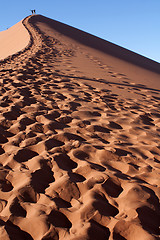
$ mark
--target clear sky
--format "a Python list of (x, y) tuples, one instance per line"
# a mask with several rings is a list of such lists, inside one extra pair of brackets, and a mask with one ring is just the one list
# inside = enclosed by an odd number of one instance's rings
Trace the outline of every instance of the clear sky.
[(19, 0), (9, 1), (5, 0), (1, 0), (0, 7), (0, 31), (5, 30), (21, 20), (30, 14), (30, 9), (36, 9), (37, 13), (62, 22), (80, 29), (131, 50), (154, 60), (160, 62), (160, 0), (133, 0), (135, 1), (127, 0), (75, 0), (25, 0), (27, 1)]

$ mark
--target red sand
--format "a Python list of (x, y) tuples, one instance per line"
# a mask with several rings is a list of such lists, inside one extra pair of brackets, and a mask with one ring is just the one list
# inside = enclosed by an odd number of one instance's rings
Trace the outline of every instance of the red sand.
[[(22, 24), (7, 30), (13, 36), (17, 36), (16, 41), (12, 41), (12, 45), (3, 48), (4, 60), (1, 60), (0, 75), (0, 172), (0, 238), (5, 240), (12, 239), (20, 240), (24, 239), (47, 240), (55, 239), (66, 240), (123, 240), (149, 240), (160, 239), (160, 179), (160, 103), (160, 64), (84, 32), (39, 15), (24, 18), (23, 23), (27, 31), (23, 28)], [(21, 46), (17, 44), (20, 39), (24, 39), (25, 34), (25, 40)], [(0, 42), (3, 41), (4, 33), (0, 33)], [(9, 48), (13, 50), (8, 55)]]
[(5, 31), (1, 32), (0, 33), (0, 60), (5, 58), (18, 52), (25, 48), (29, 43), (30, 39), (30, 36), (28, 32), (22, 23), (22, 21), (20, 21), (20, 22)]

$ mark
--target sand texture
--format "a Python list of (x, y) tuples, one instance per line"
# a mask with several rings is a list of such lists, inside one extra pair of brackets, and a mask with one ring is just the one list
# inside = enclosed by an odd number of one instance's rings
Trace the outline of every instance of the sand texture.
[(0, 60), (12, 55), (18, 52), (23, 50), (29, 43), (30, 39), (30, 36), (28, 32), (21, 21), (20, 22), (16, 24), (12, 27), (2, 32), (0, 32)]
[[(160, 239), (160, 116), (160, 64), (86, 33), (40, 15), (24, 18), (23, 24), (27, 33), (25, 40), (22, 45), (17, 46), (17, 42), (13, 42), (14, 55), (10, 56), (6, 55), (8, 48), (4, 49), (4, 56), (8, 57), (0, 61), (0, 224), (0, 239), (7, 240), (112, 240), (153, 240)], [(12, 35), (16, 35), (16, 28)], [(24, 37), (20, 34), (20, 38)]]

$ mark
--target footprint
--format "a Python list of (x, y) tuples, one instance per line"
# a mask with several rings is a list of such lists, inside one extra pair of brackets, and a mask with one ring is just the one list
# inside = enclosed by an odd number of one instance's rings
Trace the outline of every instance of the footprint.
[(114, 148), (116, 149), (115, 155), (116, 154), (119, 156), (127, 156), (128, 154), (132, 155), (132, 153), (123, 149), (118, 148)]
[[(90, 225), (89, 226), (87, 230), (87, 234), (86, 238), (84, 237), (84, 239), (89, 239), (87, 238), (90, 237), (88, 238), (94, 240), (98, 239), (105, 240), (109, 239), (110, 233), (110, 232), (109, 228), (106, 227), (102, 225), (95, 221), (96, 220), (91, 219), (89, 222)], [(83, 238), (79, 238), (79, 240), (82, 239), (83, 239)]]
[(48, 216), (48, 221), (54, 226), (60, 228), (65, 228), (70, 229), (72, 227), (72, 223), (69, 220), (62, 212), (54, 210), (52, 210), (50, 214)]
[(39, 197), (39, 196), (34, 190), (31, 186), (27, 186), (25, 187), (24, 187), (18, 190), (19, 196), (18, 194), (18, 199), (23, 202), (36, 203), (38, 201)]
[(20, 217), (24, 217), (25, 218), (27, 213), (26, 212), (26, 211), (21, 205), (19, 202), (18, 198), (14, 198), (16, 199), (12, 200), (12, 202), (9, 208), (10, 212), (15, 216)]
[(145, 229), (151, 233), (152, 234), (160, 235), (159, 221), (160, 217), (160, 211), (156, 211), (151, 208), (147, 206), (143, 206), (141, 207), (136, 209), (136, 210), (138, 214), (138, 218), (139, 218), (144, 229)]
[(4, 149), (0, 146), (0, 154), (1, 156), (4, 152), (5, 153)]
[(88, 130), (92, 132), (99, 132), (106, 133), (110, 133), (111, 130), (105, 127), (98, 125), (92, 125), (88, 127), (87, 126), (87, 130)]
[(0, 199), (0, 212), (2, 212), (2, 211), (5, 207), (7, 205), (7, 201), (2, 199)]
[(0, 233), (1, 240), (2, 239), (13, 239), (13, 236), (16, 236), (16, 239), (22, 239), (33, 240), (33, 239), (30, 234), (22, 230), (21, 229), (21, 228), (14, 224), (9, 220), (8, 219), (5, 223), (2, 219), (1, 222), (1, 223), (4, 229), (3, 233)]
[(109, 177), (102, 185), (102, 186), (108, 195), (114, 198), (117, 198), (122, 191), (123, 191), (123, 187), (122, 189), (120, 182), (119, 183), (118, 179), (113, 178)]
[(111, 121), (110, 122), (108, 126), (114, 129), (123, 129), (118, 123)]
[(71, 181), (76, 183), (77, 182), (83, 182), (87, 179), (85, 177), (79, 174), (71, 172), (68, 173), (69, 176)]
[(70, 171), (75, 168), (77, 167), (77, 163), (70, 159), (70, 157), (66, 154), (61, 153), (59, 154), (55, 156), (54, 155), (54, 160), (55, 160), (59, 168), (64, 170), (66, 171)]
[(29, 149), (25, 148), (24, 149), (20, 149), (14, 156), (14, 158), (17, 162), (22, 163), (20, 162), (25, 162), (29, 160), (38, 155), (39, 154)]
[(74, 150), (73, 153), (74, 157), (75, 157), (81, 160), (85, 160), (89, 159), (89, 155), (85, 152), (81, 150)]
[(50, 150), (55, 147), (59, 147), (65, 144), (61, 141), (57, 140), (54, 138), (50, 138), (50, 139), (45, 141), (46, 150)]
[(40, 162), (41, 168), (37, 170), (30, 175), (32, 175), (31, 180), (31, 185), (35, 191), (35, 192), (40, 193), (44, 193), (46, 189), (49, 185), (51, 183), (55, 181), (53, 174), (54, 174), (49, 166), (47, 165), (46, 160), (43, 160)]

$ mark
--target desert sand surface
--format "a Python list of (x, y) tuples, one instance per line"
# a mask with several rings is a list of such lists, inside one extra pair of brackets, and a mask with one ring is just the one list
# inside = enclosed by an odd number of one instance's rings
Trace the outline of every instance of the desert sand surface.
[(30, 36), (27, 30), (24, 26), (21, 20), (20, 22), (16, 24), (12, 27), (4, 31), (0, 32), (0, 60), (12, 55), (20, 51), (21, 51), (29, 44), (30, 40)]
[(15, 41), (14, 54), (0, 61), (0, 184), (0, 239), (7, 240), (59, 240), (153, 240), (160, 239), (160, 76), (160, 64), (89, 34), (40, 15), (26, 17), (22, 22), (27, 32), (26, 42), (20, 49)]

